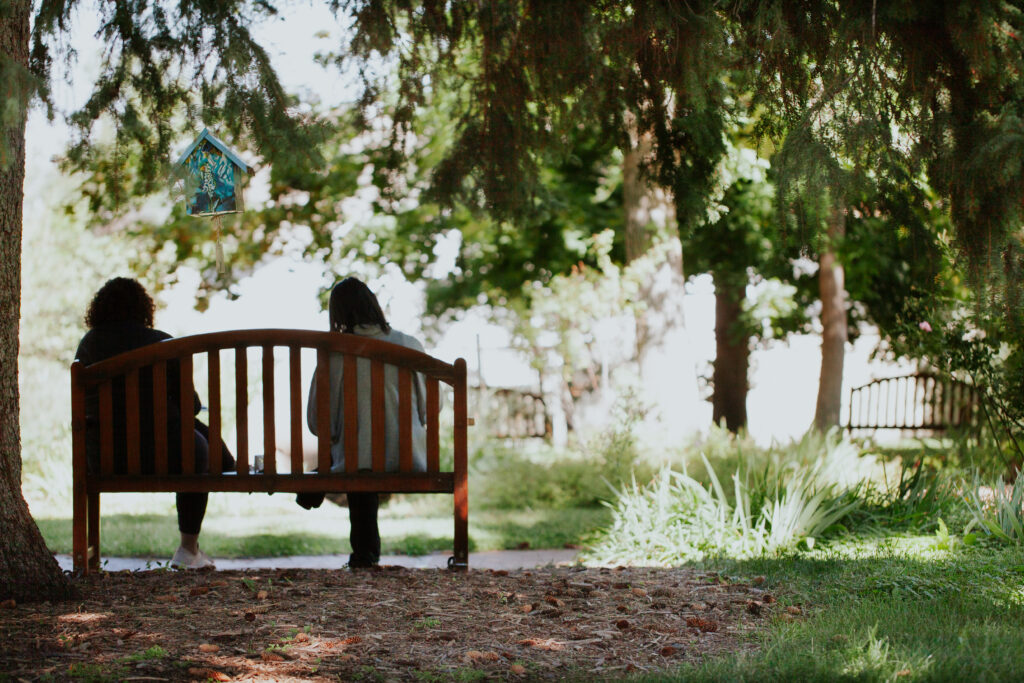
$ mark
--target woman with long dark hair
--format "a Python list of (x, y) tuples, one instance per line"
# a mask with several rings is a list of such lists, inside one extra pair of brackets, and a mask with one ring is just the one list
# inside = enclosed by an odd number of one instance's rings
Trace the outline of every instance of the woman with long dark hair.
[[(75, 354), (76, 359), (86, 364), (95, 363), (132, 349), (170, 339), (171, 335), (153, 328), (154, 302), (143, 286), (134, 279), (119, 277), (107, 281), (93, 297), (85, 317), (88, 331), (82, 339)], [(139, 374), (139, 447), (142, 472), (151, 474), (155, 468), (154, 439), (166, 439), (169, 472), (180, 473), (182, 466), (180, 428), (182, 419), (195, 421), (194, 444), (196, 474), (208, 471), (208, 427), (194, 417), (202, 408), (198, 395), (193, 396), (194, 414), (185, 416), (180, 413), (179, 364), (170, 361), (167, 366), (167, 430), (165, 434), (155, 434), (153, 410), (152, 369), (144, 368)], [(173, 567), (195, 569), (214, 566), (214, 561), (199, 548), (198, 540), (208, 501), (208, 493), (187, 492), (175, 494), (181, 543), (170, 560)], [(125, 472), (127, 468), (127, 448), (125, 384), (123, 378), (115, 383), (113, 392), (114, 472)], [(90, 469), (99, 469), (98, 392), (94, 390), (86, 395), (87, 462)], [(225, 450), (223, 470), (227, 471), (235, 468), (234, 458)]]
[[(363, 282), (351, 276), (334, 285), (329, 304), (330, 331), (365, 336), (423, 351), (423, 345), (415, 338), (392, 328), (387, 321), (376, 297)], [(332, 353), (330, 360), (330, 423), (332, 446), (332, 472), (344, 472), (346, 457), (357, 457), (359, 469), (371, 469), (371, 409), (369, 400), (360, 401), (358, 408), (358, 453), (350, 454), (345, 452), (343, 441), (343, 356)], [(371, 567), (378, 564), (380, 555), (380, 539), (377, 521), (379, 497), (377, 492), (361, 493), (347, 493), (351, 529), (350, 536), (352, 551), (349, 562), (350, 568)], [(384, 380), (385, 414), (385, 466), (388, 471), (396, 471), (398, 467), (398, 387), (397, 368), (385, 365)], [(422, 376), (414, 373), (412, 397), (412, 438), (413, 466), (416, 471), (426, 471), (425, 392)], [(370, 362), (360, 358), (357, 362), (357, 386), (360, 396), (370, 397)], [(309, 394), (307, 420), (310, 431), (317, 434), (316, 381), (314, 377)], [(319, 506), (325, 497), (322, 493), (298, 494), (297, 503), (307, 509)]]

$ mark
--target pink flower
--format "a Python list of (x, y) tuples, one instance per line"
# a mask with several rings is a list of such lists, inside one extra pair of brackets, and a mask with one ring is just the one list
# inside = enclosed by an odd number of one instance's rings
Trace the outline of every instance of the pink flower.
[(932, 328), (930, 324), (926, 321), (919, 322), (919, 329), (925, 332), (932, 332)]

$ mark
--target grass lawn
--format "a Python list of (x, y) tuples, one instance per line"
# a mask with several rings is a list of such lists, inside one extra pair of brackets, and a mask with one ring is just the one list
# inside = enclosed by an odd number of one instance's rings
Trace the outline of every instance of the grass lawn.
[(718, 681), (1024, 681), (1020, 645), (1024, 630), (1024, 548), (939, 548), (935, 537), (903, 537), (847, 543), (789, 558), (709, 562), (706, 566), (720, 571), (727, 581), (765, 577), (764, 587), (777, 594), (784, 605), (799, 604), (804, 614), (796, 617), (779, 608), (768, 632), (759, 636), (760, 648), (755, 655), (720, 658), (669, 676), (648, 677), (641, 680)]
[[(326, 502), (318, 509), (306, 512), (294, 503), (294, 494), (212, 494), (201, 538), (202, 548), (215, 557), (257, 557), (349, 553), (348, 509)], [(526, 542), (531, 548), (555, 548), (577, 543), (611, 518), (607, 508), (496, 510), (474, 510), (470, 500), (469, 531), (471, 551), (514, 548)], [(169, 557), (178, 544), (173, 494), (104, 494), (101, 504), (101, 547), (103, 556), (148, 557)], [(379, 512), (383, 553), (416, 555), (451, 550), (453, 529), (451, 497), (435, 495), (393, 497)], [(49, 548), (56, 553), (71, 553), (72, 523), (69, 511), (59, 510), (55, 514), (39, 513), (35, 517)]]

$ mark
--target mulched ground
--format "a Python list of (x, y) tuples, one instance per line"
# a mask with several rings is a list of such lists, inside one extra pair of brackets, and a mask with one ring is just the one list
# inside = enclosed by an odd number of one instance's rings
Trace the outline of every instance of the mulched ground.
[(800, 607), (781, 608), (756, 578), (749, 583), (729, 583), (715, 574), (686, 569), (610, 568), (550, 568), (517, 571), (475, 570), (465, 573), (396, 567), (373, 570), (158, 571), (103, 573), (78, 580), (79, 599), (67, 603), (6, 605), (0, 608), (0, 679), (47, 680), (452, 680), (616, 679), (634, 673), (670, 670), (682, 662), (756, 647), (753, 633), (775, 613), (786, 619), (799, 618)]

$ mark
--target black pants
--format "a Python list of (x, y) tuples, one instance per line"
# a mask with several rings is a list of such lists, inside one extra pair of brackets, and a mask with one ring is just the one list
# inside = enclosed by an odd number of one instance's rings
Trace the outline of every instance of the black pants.
[[(176, 496), (176, 505), (179, 529), (180, 533), (195, 535), (199, 534), (206, 512), (209, 494), (204, 492), (178, 492)], [(207, 425), (196, 419), (194, 435), (195, 473), (205, 473), (209, 471), (209, 429)], [(222, 471), (229, 471), (234, 470), (236, 466), (234, 457), (222, 442)]]
[(349, 562), (349, 567), (366, 567), (378, 564), (380, 556), (380, 538), (377, 519), (378, 515), (379, 502), (378, 493), (351, 493), (347, 494), (351, 529), (350, 534), (350, 540), (352, 551)]

